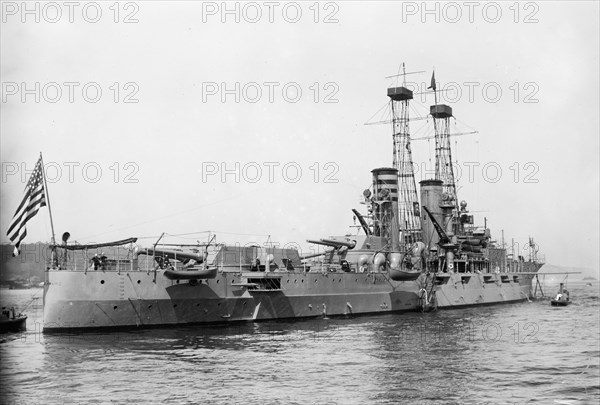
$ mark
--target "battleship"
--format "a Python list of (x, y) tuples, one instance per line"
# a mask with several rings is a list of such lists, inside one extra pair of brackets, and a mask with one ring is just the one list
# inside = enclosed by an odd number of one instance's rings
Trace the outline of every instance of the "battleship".
[(387, 88), (393, 133), (393, 160), (391, 165), (371, 170), (361, 198), (367, 213), (348, 207), (358, 224), (355, 233), (306, 240), (323, 251), (304, 255), (297, 249), (217, 243), (213, 234), (207, 242), (191, 246), (161, 244), (160, 239), (148, 247), (138, 246), (136, 238), (90, 245), (69, 244), (69, 233), (64, 233), (62, 244), (51, 244), (52, 258), (47, 268), (44, 289), (44, 332), (76, 329), (144, 327), (371, 314), (395, 313), (521, 302), (531, 298), (533, 282), (544, 261), (538, 258), (536, 242), (529, 238), (529, 258), (509, 252), (504, 245), (496, 242), (486, 224), (477, 227), (466, 202), (458, 199), (452, 164), (449, 121), (453, 114), (451, 106), (436, 102), (429, 110), (435, 133), (436, 168), (434, 178), (420, 181), (418, 194), (412, 161), (409, 108), (414, 93), (403, 85)]

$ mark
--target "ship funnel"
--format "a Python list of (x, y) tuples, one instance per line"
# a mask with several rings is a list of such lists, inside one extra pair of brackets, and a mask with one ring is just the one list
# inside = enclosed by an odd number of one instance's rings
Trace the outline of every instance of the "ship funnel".
[[(439, 224), (443, 224), (443, 215), (441, 207), (443, 190), (443, 181), (434, 179), (420, 181), (421, 193), (421, 202), (423, 206), (427, 208), (433, 217), (437, 220)], [(439, 236), (431, 219), (424, 215), (422, 219), (423, 240), (427, 247), (430, 249), (437, 245), (439, 241)]]
[(391, 246), (391, 251), (396, 252), (400, 251), (400, 246), (398, 214), (398, 171), (394, 168), (380, 168), (372, 170), (373, 178), (373, 196), (371, 200), (373, 204), (374, 226), (374, 235), (387, 238)]

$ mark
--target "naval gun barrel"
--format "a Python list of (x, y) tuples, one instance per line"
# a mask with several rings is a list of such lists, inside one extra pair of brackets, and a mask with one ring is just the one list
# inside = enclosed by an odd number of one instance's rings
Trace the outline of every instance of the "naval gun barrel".
[(203, 263), (203, 257), (196, 254), (182, 252), (178, 251), (168, 250), (163, 250), (148, 248), (149, 249), (140, 250), (135, 254), (139, 255), (147, 255), (151, 256), (154, 255), (160, 257), (167, 257), (170, 259), (181, 261), (188, 260), (194, 260), (198, 263)]
[(342, 247), (347, 247), (345, 248), (351, 249), (355, 247), (356, 243), (355, 241), (341, 241), (329, 239), (320, 239), (319, 241), (315, 240), (307, 240), (308, 243), (318, 244), (321, 245), (333, 247), (333, 248), (338, 249)]
[(334, 250), (331, 250), (320, 253), (317, 253), (305, 255), (300, 257), (300, 261), (305, 260), (312, 258), (326, 255), (331, 253)]

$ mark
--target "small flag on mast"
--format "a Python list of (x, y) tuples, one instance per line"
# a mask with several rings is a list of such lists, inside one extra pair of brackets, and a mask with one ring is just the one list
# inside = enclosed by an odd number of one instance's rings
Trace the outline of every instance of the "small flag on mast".
[(434, 91), (436, 90), (435, 73), (434, 71), (432, 74), (431, 83), (431, 85), (427, 88), (429, 89), (433, 89)]
[(28, 182), (25, 189), (25, 193), (23, 199), (14, 215), (11, 223), (7, 232), (9, 238), (15, 245), (13, 256), (18, 256), (20, 252), (19, 247), (22, 241), (27, 236), (26, 224), (32, 217), (36, 215), (40, 207), (46, 206), (46, 198), (44, 186), (44, 177), (42, 165), (42, 157), (40, 156)]

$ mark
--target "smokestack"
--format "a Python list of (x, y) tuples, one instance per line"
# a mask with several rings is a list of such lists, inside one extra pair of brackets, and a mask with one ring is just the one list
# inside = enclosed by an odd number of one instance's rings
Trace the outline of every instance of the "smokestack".
[[(443, 213), (440, 207), (442, 201), (443, 181), (431, 179), (420, 181), (421, 200), (421, 204), (426, 207), (431, 212), (438, 223), (443, 225)], [(423, 233), (423, 240), (427, 247), (430, 249), (437, 245), (439, 237), (431, 221), (423, 211), (422, 225)]]
[(374, 235), (388, 238), (391, 243), (391, 251), (400, 252), (400, 244), (398, 214), (398, 170), (394, 168), (379, 168), (372, 170), (373, 178), (373, 198), (374, 206), (373, 213), (375, 218), (374, 225)]

